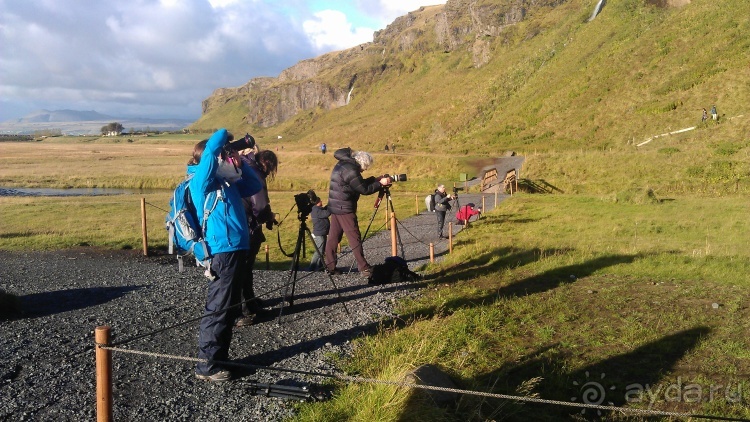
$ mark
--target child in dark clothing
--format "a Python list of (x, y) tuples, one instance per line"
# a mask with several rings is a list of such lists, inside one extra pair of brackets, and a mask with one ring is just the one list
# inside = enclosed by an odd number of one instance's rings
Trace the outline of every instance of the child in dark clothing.
[(312, 233), (316, 247), (315, 254), (314, 252), (308, 271), (316, 271), (321, 270), (324, 268), (321, 256), (325, 248), (327, 237), (330, 227), (329, 217), (331, 214), (327, 207), (323, 207), (321, 198), (316, 197), (311, 199), (315, 204), (310, 212), (313, 228)]

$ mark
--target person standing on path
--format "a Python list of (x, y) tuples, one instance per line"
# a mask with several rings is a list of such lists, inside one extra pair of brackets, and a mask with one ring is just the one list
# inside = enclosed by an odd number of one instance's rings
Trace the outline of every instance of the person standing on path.
[(263, 232), (263, 225), (268, 230), (272, 229), (274, 224), (278, 224), (271, 207), (267, 186), (267, 179), (273, 180), (278, 169), (278, 159), (275, 153), (269, 150), (257, 151), (257, 145), (252, 139), (252, 146), (247, 145), (253, 150), (242, 155), (241, 158), (262, 182), (262, 189), (254, 195), (242, 198), (247, 218), (247, 222), (250, 233), (249, 249), (243, 271), (241, 294), (241, 301), (242, 317), (235, 322), (235, 326), (239, 327), (251, 325), (256, 315), (263, 311), (263, 303), (261, 299), (256, 298), (254, 290), (254, 276), (253, 271), (257, 256), (266, 237)]
[(443, 235), (443, 228), (444, 226), (446, 213), (451, 209), (450, 202), (452, 196), (447, 193), (444, 185), (440, 183), (434, 193), (435, 212), (437, 219), (437, 229), (439, 238), (448, 238)]
[(380, 191), (385, 186), (390, 185), (391, 181), (388, 177), (376, 178), (371, 176), (364, 180), (361, 174), (373, 164), (373, 157), (365, 151), (354, 152), (349, 148), (343, 148), (335, 151), (334, 156), (338, 161), (332, 171), (330, 180), (328, 200), (328, 209), (331, 214), (331, 225), (325, 249), (325, 264), (329, 273), (334, 274), (340, 273), (336, 270), (336, 250), (345, 233), (361, 274), (370, 277), (370, 266), (365, 259), (357, 217), (357, 205), (360, 195), (370, 195)]
[(718, 115), (717, 110), (715, 105), (713, 105), (710, 112), (713, 120), (716, 121), (718, 120)]
[(201, 224), (207, 230), (204, 234), (211, 258), (210, 269), (213, 278), (208, 284), (206, 304), (203, 317), (200, 322), (198, 345), (198, 358), (204, 360), (196, 364), (195, 374), (198, 379), (214, 382), (231, 380), (231, 372), (216, 361), (227, 361), (232, 334), (232, 323), (239, 311), (226, 309), (233, 305), (240, 293), (241, 271), (249, 246), (249, 235), (245, 212), (242, 202), (242, 195), (252, 195), (262, 190), (262, 182), (248, 166), (240, 160), (238, 152), (223, 153), (224, 147), (233, 137), (224, 129), (220, 129), (207, 140), (196, 144), (192, 158), (188, 164), (187, 172), (191, 177), (189, 184), (190, 193), (193, 204), (216, 204), (210, 213), (200, 209), (197, 214)]
[(325, 246), (327, 242), (327, 238), (330, 228), (330, 223), (329, 218), (331, 214), (327, 206), (323, 207), (322, 200), (316, 196), (310, 200), (315, 204), (310, 214), (313, 227), (312, 234), (316, 248), (310, 262), (309, 271), (317, 271), (323, 268), (322, 256), (325, 250)]

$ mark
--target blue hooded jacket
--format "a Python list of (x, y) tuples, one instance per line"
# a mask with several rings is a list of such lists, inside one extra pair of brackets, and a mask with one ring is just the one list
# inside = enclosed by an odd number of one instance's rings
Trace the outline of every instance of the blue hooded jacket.
[(195, 165), (188, 166), (187, 171), (188, 175), (192, 175), (189, 185), (191, 197), (196, 207), (199, 220), (203, 226), (204, 217), (203, 210), (204, 206), (210, 207), (216, 205), (209, 215), (204, 236), (211, 255), (249, 249), (249, 234), (245, 212), (242, 201), (241, 195), (251, 195), (260, 191), (263, 185), (261, 181), (247, 164), (242, 164), (242, 179), (234, 183), (229, 183), (217, 175), (218, 165), (218, 157), (223, 147), (228, 141), (228, 132), (224, 129), (220, 129), (209, 138), (199, 163)]

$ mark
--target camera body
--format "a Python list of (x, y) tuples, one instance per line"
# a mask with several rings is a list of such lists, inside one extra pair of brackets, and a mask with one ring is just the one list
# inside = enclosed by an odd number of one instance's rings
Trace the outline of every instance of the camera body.
[(318, 198), (315, 192), (312, 189), (304, 193), (299, 193), (294, 196), (296, 206), (297, 206), (300, 218), (303, 218), (310, 214), (314, 205), (318, 202)]
[(224, 147), (224, 151), (227, 155), (233, 151), (241, 151), (245, 149), (249, 149), (254, 147), (256, 143), (254, 138), (248, 133), (242, 138), (234, 142), (228, 142)]
[(457, 195), (459, 191), (463, 191), (465, 189), (461, 187), (453, 187), (453, 191), (454, 195)]

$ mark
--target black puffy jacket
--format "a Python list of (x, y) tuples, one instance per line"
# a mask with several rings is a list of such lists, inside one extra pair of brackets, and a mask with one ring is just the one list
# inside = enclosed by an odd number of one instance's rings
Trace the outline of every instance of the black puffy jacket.
[(341, 214), (356, 213), (357, 209), (357, 205), (360, 195), (369, 195), (379, 191), (381, 187), (378, 178), (372, 177), (364, 179), (361, 175), (359, 164), (352, 157), (352, 152), (350, 148), (343, 148), (335, 151), (334, 156), (339, 161), (333, 169), (331, 174), (328, 198), (328, 208), (331, 213), (339, 215)]

